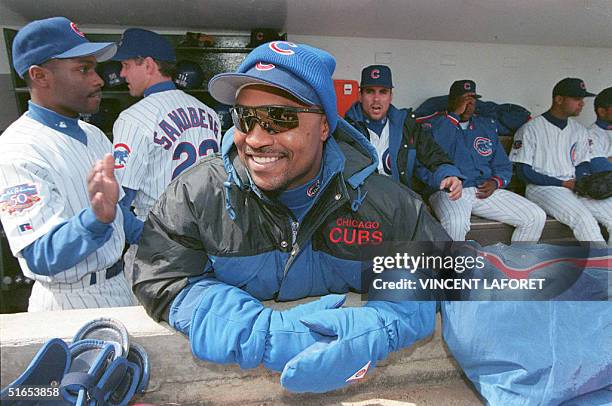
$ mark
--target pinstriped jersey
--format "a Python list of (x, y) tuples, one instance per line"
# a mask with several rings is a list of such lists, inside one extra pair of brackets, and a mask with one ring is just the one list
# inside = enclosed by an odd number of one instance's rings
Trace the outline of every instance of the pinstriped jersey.
[(221, 128), (217, 113), (197, 99), (180, 90), (168, 90), (151, 94), (121, 113), (113, 127), (115, 166), (115, 172), (121, 185), (138, 191), (132, 204), (139, 219), (144, 220), (152, 206), (173, 179), (207, 154), (219, 151)]
[(581, 163), (590, 160), (590, 155), (587, 129), (573, 119), (568, 119), (567, 124), (563, 130), (551, 123), (544, 116), (538, 116), (524, 124), (515, 134), (513, 146), (509, 156), (511, 161), (530, 165), (536, 172), (563, 180), (575, 179), (575, 167)]
[(592, 158), (599, 157), (606, 157), (604, 158), (612, 157), (612, 129), (603, 129), (595, 123), (589, 127), (589, 142), (591, 149), (591, 154)]
[(30, 271), (24, 258), (20, 256), (20, 251), (60, 223), (69, 219), (90, 205), (87, 183), (87, 176), (95, 162), (112, 151), (112, 145), (104, 134), (96, 127), (81, 121), (77, 123), (87, 136), (87, 145), (65, 134), (32, 119), (25, 113), (0, 136), (0, 217), (13, 254), (17, 256), (24, 274), (29, 278), (48, 283), (73, 283), (82, 279), (85, 275), (108, 268), (120, 258), (125, 242), (122, 213), (118, 206), (116, 217), (112, 224), (113, 231), (110, 239), (101, 247), (75, 266), (56, 274), (52, 277), (37, 275)]

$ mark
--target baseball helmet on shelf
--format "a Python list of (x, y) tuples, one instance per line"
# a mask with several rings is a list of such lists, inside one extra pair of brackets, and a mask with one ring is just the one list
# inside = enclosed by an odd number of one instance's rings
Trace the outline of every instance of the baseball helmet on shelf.
[(177, 71), (174, 82), (178, 88), (185, 89), (197, 89), (202, 86), (204, 79), (204, 73), (201, 67), (198, 63), (188, 60), (181, 60), (176, 64)]
[(104, 63), (100, 64), (99, 72), (101, 77), (104, 81), (104, 88), (107, 90), (119, 90), (127, 87), (125, 79), (120, 76), (120, 74), (122, 67), (121, 62), (117, 61), (109, 61)]

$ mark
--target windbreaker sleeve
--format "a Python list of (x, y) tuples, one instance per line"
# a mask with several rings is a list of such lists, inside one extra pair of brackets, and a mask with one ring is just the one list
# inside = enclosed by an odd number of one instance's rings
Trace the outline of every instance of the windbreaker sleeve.
[(189, 188), (179, 181), (172, 182), (150, 212), (144, 226), (133, 268), (132, 288), (136, 296), (149, 315), (157, 321), (165, 318), (168, 306), (177, 294), (187, 285), (188, 279), (204, 275), (208, 257), (203, 248), (194, 201), (190, 195)]
[[(420, 126), (422, 127), (417, 131), (415, 131), (418, 135), (415, 141), (416, 145), (417, 160), (423, 164), (426, 168), (432, 172), (434, 172), (443, 165), (454, 165), (453, 161), (448, 156), (444, 150), (436, 142), (429, 128)], [(448, 176), (459, 176), (454, 174)]]

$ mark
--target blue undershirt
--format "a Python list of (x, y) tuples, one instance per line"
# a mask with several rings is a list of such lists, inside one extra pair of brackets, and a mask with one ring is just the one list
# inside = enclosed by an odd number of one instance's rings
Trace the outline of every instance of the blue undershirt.
[(568, 123), (568, 119), (560, 119), (556, 117), (551, 114), (550, 110), (542, 114), (543, 117), (552, 124), (561, 129), (562, 130), (566, 127)]
[(278, 200), (290, 210), (298, 220), (300, 223), (314, 203), (318, 194), (321, 190), (322, 184), (323, 164), (321, 167), (317, 176), (305, 184), (296, 188), (284, 191), (279, 195)]
[(387, 117), (382, 118), (384, 119), (379, 120), (375, 120), (367, 118), (366, 117), (365, 121), (367, 128), (373, 131), (380, 137), (385, 126), (387, 122)]
[[(563, 180), (548, 176), (535, 171), (531, 166), (523, 163), (517, 163), (517, 173), (520, 179), (527, 183), (545, 186), (562, 186)], [(603, 172), (612, 170), (612, 166), (605, 157), (594, 158), (590, 161), (583, 162), (576, 166), (575, 171), (575, 176), (576, 180), (594, 173)], [(549, 122), (562, 130), (567, 126), (569, 120), (555, 117), (548, 111), (541, 115)], [(603, 120), (597, 120), (596, 124), (602, 128), (601, 125)]]
[[(82, 210), (76, 215), (62, 222), (22, 250), (21, 254), (26, 261), (30, 270), (35, 274), (50, 276), (63, 271), (79, 263), (109, 240), (112, 234), (112, 226), (97, 220), (92, 209), (89, 207)], [(79, 125), (77, 119), (63, 116), (29, 101), (29, 108), (27, 116), (46, 126), (50, 127), (87, 145), (86, 133)], [(138, 241), (142, 232), (144, 223), (136, 218), (126, 207), (120, 205), (124, 218), (123, 226), (127, 241), (131, 244)]]
[(151, 86), (144, 90), (144, 97), (146, 97), (152, 94), (170, 90), (176, 90), (176, 88), (175, 84), (171, 81), (165, 81), (158, 83)]
[[(560, 179), (542, 174), (536, 171), (529, 165), (522, 163), (517, 163), (517, 173), (520, 179), (526, 183), (544, 186), (562, 186), (563, 181)], [(575, 176), (577, 180), (583, 177), (597, 172), (591, 168), (591, 162), (587, 161), (579, 164), (575, 169)]]
[(602, 119), (597, 119), (595, 123), (596, 125), (602, 129), (607, 130), (612, 130), (612, 123)]

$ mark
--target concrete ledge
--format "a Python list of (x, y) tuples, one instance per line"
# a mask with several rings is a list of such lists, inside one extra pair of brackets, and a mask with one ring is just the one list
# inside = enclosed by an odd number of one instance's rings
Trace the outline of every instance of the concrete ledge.
[[(466, 405), (479, 405), (483, 403), (462, 376), (461, 372), (441, 340), (439, 319), (435, 335), (406, 350), (393, 354), (376, 368), (370, 377), (363, 382), (341, 390), (321, 395), (298, 395), (283, 390), (279, 383), (279, 374), (269, 371), (262, 367), (244, 371), (238, 367), (213, 364), (197, 360), (192, 355), (186, 338), (167, 327), (156, 323), (148, 317), (142, 307), (80, 310), (38, 313), (23, 313), (8, 315), (0, 315), (1, 383), (3, 388), (21, 374), (43, 342), (54, 337), (70, 340), (73, 335), (85, 322), (98, 317), (113, 317), (123, 322), (127, 327), (133, 341), (142, 344), (149, 354), (151, 366), (151, 378), (147, 393), (135, 401), (159, 404), (336, 404), (369, 400), (370, 404), (385, 404), (378, 401), (372, 403), (372, 399), (418, 400), (418, 405), (438, 405), (443, 404)], [(348, 302), (353, 304), (359, 301), (359, 295), (351, 295)], [(273, 307), (289, 307), (285, 304), (273, 303)]]

